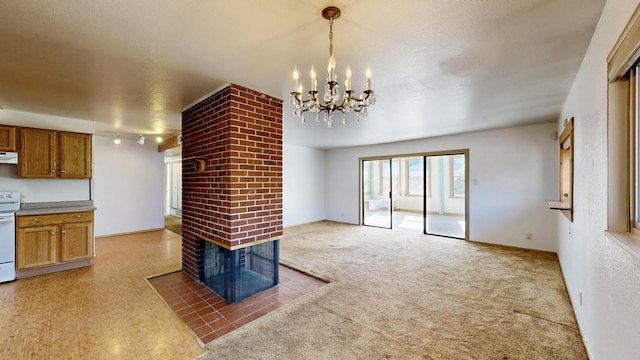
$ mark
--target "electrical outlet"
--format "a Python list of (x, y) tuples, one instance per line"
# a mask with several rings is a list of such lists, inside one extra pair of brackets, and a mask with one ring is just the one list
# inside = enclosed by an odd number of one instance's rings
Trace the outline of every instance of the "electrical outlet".
[(532, 233), (526, 233), (526, 238), (527, 240), (531, 240), (533, 238)]
[(583, 302), (583, 295), (581, 291), (579, 293), (579, 304), (582, 308)]

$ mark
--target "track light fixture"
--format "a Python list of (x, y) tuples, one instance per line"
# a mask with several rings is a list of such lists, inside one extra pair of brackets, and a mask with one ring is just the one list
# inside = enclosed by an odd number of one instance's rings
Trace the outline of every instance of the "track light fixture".
[(138, 138), (137, 142), (139, 145), (144, 145), (145, 141), (145, 137), (141, 135), (139, 135), (139, 140)]
[(114, 144), (118, 145), (121, 144), (121, 139), (120, 134), (117, 134), (117, 136), (114, 140), (114, 142), (113, 140)]

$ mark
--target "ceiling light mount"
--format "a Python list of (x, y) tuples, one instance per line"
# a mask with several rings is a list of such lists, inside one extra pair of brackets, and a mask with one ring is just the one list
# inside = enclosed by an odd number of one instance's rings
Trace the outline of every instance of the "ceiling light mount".
[(334, 20), (339, 18), (341, 14), (341, 13), (340, 9), (334, 6), (329, 6), (322, 10), (322, 15), (324, 19), (329, 20)]
[(318, 98), (316, 71), (312, 64), (310, 72), (311, 88), (306, 99), (302, 99), (303, 88), (299, 81), (299, 73), (297, 67), (294, 67), (293, 76), (295, 83), (295, 88), (290, 97), (289, 106), (295, 106), (293, 114), (301, 119), (301, 123), (305, 123), (304, 113), (308, 111), (316, 114), (315, 119), (316, 126), (321, 123), (319, 113), (324, 112), (324, 122), (329, 128), (333, 127), (334, 119), (334, 112), (339, 111), (343, 113), (342, 123), (346, 126), (346, 113), (353, 111), (357, 113), (357, 122), (368, 115), (367, 106), (373, 106), (376, 102), (374, 92), (371, 88), (371, 69), (367, 68), (366, 72), (365, 89), (360, 95), (356, 95), (352, 87), (352, 69), (347, 65), (345, 76), (345, 90), (341, 100), (337, 78), (335, 71), (336, 63), (333, 51), (333, 21), (341, 16), (340, 8), (329, 6), (322, 10), (322, 16), (329, 21), (329, 58), (324, 95), (322, 100)]

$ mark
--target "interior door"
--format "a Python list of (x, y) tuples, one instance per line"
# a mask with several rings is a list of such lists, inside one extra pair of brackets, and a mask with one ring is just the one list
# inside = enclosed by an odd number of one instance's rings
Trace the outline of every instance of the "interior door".
[(393, 212), (392, 193), (394, 178), (397, 174), (398, 170), (390, 157), (385, 159), (367, 160), (362, 161), (362, 193), (363, 225), (386, 228), (391, 229)]
[(424, 173), (425, 183), (423, 212), (424, 216), (424, 234), (461, 239), (466, 239), (468, 197), (467, 190), (467, 155), (464, 153), (454, 154), (433, 155), (424, 157)]
[(171, 163), (172, 169), (172, 196), (171, 207), (178, 211), (182, 209), (182, 161), (176, 161)]

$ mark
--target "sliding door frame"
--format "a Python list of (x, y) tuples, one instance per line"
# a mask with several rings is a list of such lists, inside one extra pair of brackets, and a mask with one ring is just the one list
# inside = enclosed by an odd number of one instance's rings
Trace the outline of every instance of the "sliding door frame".
[[(360, 219), (361, 225), (384, 228), (391, 229), (393, 228), (393, 200), (392, 196), (393, 186), (393, 158), (389, 157), (384, 157), (380, 158), (362, 159), (360, 162), (360, 192), (359, 196), (360, 200)], [(363, 176), (364, 172), (364, 167), (366, 162), (372, 162), (374, 161), (379, 162), (381, 168), (383, 163), (388, 161), (389, 167), (389, 187), (388, 191), (389, 209), (388, 215), (389, 217), (389, 226), (380, 226), (368, 224), (365, 224), (365, 220), (366, 210), (363, 205), (364, 205), (363, 191), (364, 189), (364, 180)], [(370, 188), (374, 186), (374, 184), (369, 184)], [(382, 176), (382, 167), (379, 172)]]
[[(361, 227), (364, 223), (363, 191), (364, 183), (363, 185), (362, 169), (364, 160), (378, 160), (399, 158), (412, 157), (440, 156), (449, 155), (459, 155), (464, 154), (465, 158), (465, 240), (469, 240), (470, 226), (469, 215), (470, 193), (469, 188), (470, 184), (469, 180), (470, 176), (470, 152), (468, 148), (466, 149), (456, 149), (437, 151), (431, 151), (412, 153), (405, 153), (379, 156), (361, 157), (358, 160), (358, 175), (359, 183), (358, 194), (359, 224)], [(423, 216), (426, 222), (426, 210), (423, 204)], [(426, 227), (422, 229), (424, 234)]]
[[(465, 231), (464, 240), (469, 240), (469, 164), (469, 149), (465, 149), (461, 150), (453, 150), (428, 153), (430, 154), (425, 154), (423, 160), (426, 166), (428, 156), (429, 157), (450, 156), (463, 155), (465, 160)], [(423, 234), (427, 235), (445, 237), (456, 239), (460, 239), (459, 237), (437, 234), (427, 233), (427, 220), (428, 214), (427, 207), (427, 199), (426, 195), (423, 199)], [(424, 171), (426, 172), (426, 167)]]

